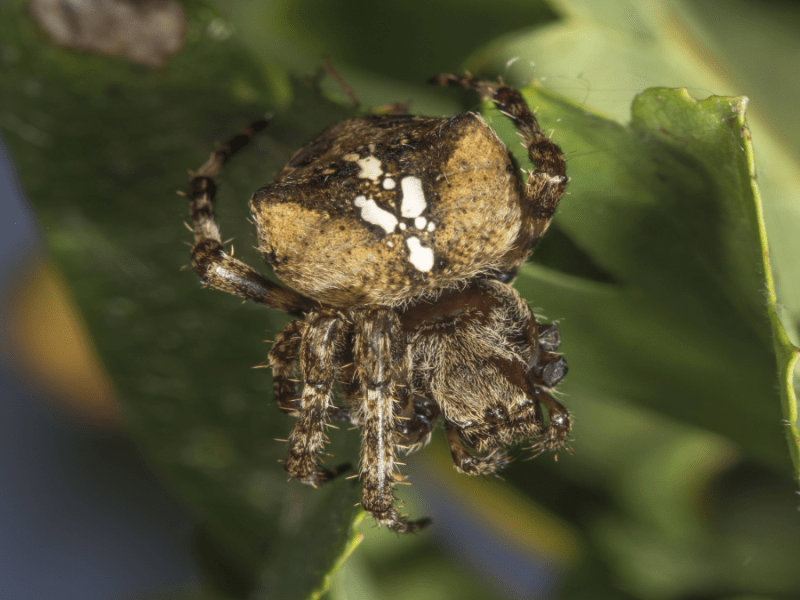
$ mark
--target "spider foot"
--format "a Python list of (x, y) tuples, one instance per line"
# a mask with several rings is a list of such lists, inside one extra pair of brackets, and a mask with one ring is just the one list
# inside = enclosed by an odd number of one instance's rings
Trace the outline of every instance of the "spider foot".
[(547, 451), (552, 451), (556, 452), (562, 448), (571, 454), (574, 451), (568, 445), (567, 439), (570, 429), (570, 420), (568, 414), (556, 414), (551, 420), (549, 425), (537, 439), (531, 448), (537, 455)]
[(504, 467), (511, 462), (507, 454), (501, 451), (494, 451), (485, 456), (475, 456), (467, 454), (455, 462), (455, 467), (458, 472), (469, 475), (482, 475), (493, 474), (498, 470)]
[(389, 529), (398, 533), (414, 533), (425, 528), (431, 524), (431, 518), (424, 518), (413, 521), (405, 521), (401, 519), (388, 525)]
[(536, 395), (537, 400), (544, 404), (548, 412), (548, 425), (539, 437), (532, 448), (541, 452), (548, 450), (557, 450), (567, 445), (566, 439), (571, 429), (571, 419), (569, 413), (566, 408), (545, 392), (541, 390), (537, 390)]
[(392, 531), (399, 533), (414, 533), (423, 529), (432, 523), (430, 518), (424, 518), (413, 521), (407, 521), (407, 515), (398, 514), (393, 507), (391, 510), (379, 513), (371, 513), (379, 525), (384, 525)]
[(397, 510), (397, 500), (394, 495), (392, 485), (397, 482), (393, 477), (393, 481), (382, 488), (369, 486), (368, 482), (363, 488), (362, 507), (377, 521), (378, 525), (382, 525), (393, 531), (400, 533), (411, 533), (421, 530), (429, 524), (430, 520), (426, 518), (413, 521), (408, 521), (408, 515), (399, 514)]
[(352, 469), (352, 465), (349, 462), (330, 469), (310, 470), (298, 471), (292, 468), (292, 462), (286, 461), (285, 469), (292, 477), (301, 483), (311, 486), (315, 488), (331, 481), (346, 472)]
[(529, 448), (535, 452), (535, 457), (547, 451), (559, 452), (558, 450), (563, 449), (571, 454), (574, 451), (568, 445), (566, 438), (566, 433), (563, 434), (555, 431), (548, 428), (542, 436), (537, 439), (533, 445)]
[(337, 466), (331, 469), (322, 469), (319, 474), (321, 483), (326, 483), (338, 477), (342, 474), (352, 470), (352, 464), (348, 462)]

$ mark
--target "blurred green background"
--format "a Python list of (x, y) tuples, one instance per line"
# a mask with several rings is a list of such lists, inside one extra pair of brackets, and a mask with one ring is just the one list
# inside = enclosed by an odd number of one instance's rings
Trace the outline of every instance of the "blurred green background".
[[(800, 598), (800, 530), (794, 366), (800, 321), (800, 201), (800, 120), (791, 101), (800, 91), (800, 11), (793, 2), (699, 1), (407, 1), (398, 6), (347, 0), (184, 2), (183, 48), (157, 65), (56, 45), (44, 18), (31, 19), (27, 2), (0, 3), (0, 129), (37, 217), (58, 276), (40, 270), (14, 312), (18, 339), (13, 347), (39, 378), (49, 377), (76, 413), (121, 435), (118, 402), (124, 407), (125, 425), (163, 481), (180, 496), (198, 523), (195, 548), (202, 589), (147, 590), (148, 597), (394, 598)], [(398, 491), (407, 513), (433, 516), (435, 526), (419, 535), (398, 537), (359, 519), (357, 481), (338, 481), (317, 491), (286, 482), (278, 460), (293, 422), (274, 408), (268, 371), (254, 370), (287, 317), (199, 287), (193, 272), (178, 270), (188, 261), (185, 205), (174, 193), (219, 141), (267, 111), (276, 115), (269, 132), (232, 163), (220, 181), (219, 216), (224, 238), (235, 236), (237, 254), (264, 271), (246, 215), (246, 202), (307, 138), (354, 113), (340, 87), (328, 78), (314, 80), (326, 54), (366, 107), (411, 101), (411, 112), (439, 116), (482, 108), (476, 97), (424, 85), (431, 74), (468, 70), (524, 87), (534, 78), (545, 88), (526, 87), (526, 97), (567, 154), (571, 184), (552, 228), (516, 284), (537, 312), (559, 321), (571, 371), (559, 390), (575, 418), (573, 455), (516, 462), (497, 480), (472, 479), (454, 473), (440, 431), (429, 448), (407, 459), (412, 484)], [(83, 354), (54, 335), (53, 311), (61, 297), (74, 298), (103, 368), (77, 360)], [(332, 432), (335, 461), (355, 460), (358, 446), (356, 431)], [(690, 96), (748, 96), (746, 122), (741, 120), (744, 102), (735, 98), (695, 104), (687, 95), (658, 90), (633, 98), (653, 86), (688, 89)], [(64, 6), (80, 24), (80, 6), (38, 2), (56, 24)], [(488, 113), (510, 148), (516, 139), (506, 123)], [(760, 197), (751, 184), (749, 139), (753, 143)], [(767, 236), (773, 283), (762, 270)]]

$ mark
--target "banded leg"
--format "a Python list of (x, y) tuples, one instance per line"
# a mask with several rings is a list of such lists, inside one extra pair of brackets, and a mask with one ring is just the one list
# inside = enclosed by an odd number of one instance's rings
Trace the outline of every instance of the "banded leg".
[(268, 355), (269, 364), (272, 370), (274, 390), (279, 409), (285, 413), (295, 417), (299, 415), (301, 405), (297, 365), (304, 327), (304, 321), (296, 320), (290, 323), (278, 334)]
[[(299, 375), (297, 366), (305, 323), (299, 319), (290, 323), (279, 333), (268, 356), (270, 365), (272, 369), (275, 394), (279, 409), (290, 416), (299, 417), (302, 406), (298, 377)], [(352, 422), (349, 409), (330, 405), (327, 410), (327, 418), (333, 420)]]
[(523, 218), (523, 225), (520, 234), (519, 263), (525, 260), (530, 250), (547, 228), (568, 181), (564, 156), (559, 146), (550, 140), (541, 129), (533, 113), (527, 105), (519, 91), (505, 85), (501, 79), (498, 83), (483, 81), (468, 74), (464, 77), (453, 75), (441, 75), (432, 79), (430, 83), (460, 87), (476, 91), (484, 98), (491, 100), (503, 114), (513, 121), (522, 138), (530, 159), (536, 168), (528, 173), (529, 177), (525, 187), (525, 207), (527, 211)]
[(188, 194), (195, 242), (191, 252), (193, 266), (206, 285), (234, 294), (255, 302), (293, 314), (300, 315), (313, 309), (315, 305), (312, 301), (291, 290), (268, 280), (246, 264), (232, 257), (224, 251), (218, 226), (214, 218), (213, 204), (216, 193), (215, 179), (229, 158), (247, 144), (252, 135), (266, 127), (267, 121), (261, 120), (241, 132), (213, 154), (191, 179)]
[(460, 439), (456, 426), (445, 420), (446, 436), (453, 461), (458, 472), (470, 475), (484, 475), (493, 473), (497, 470), (507, 465), (510, 461), (507, 455), (502, 451), (498, 450), (494, 450), (484, 456), (476, 456), (469, 452)]
[(397, 532), (413, 532), (426, 525), (428, 521), (408, 522), (396, 512), (394, 493), (395, 447), (396, 439), (395, 406), (398, 396), (398, 385), (408, 385), (410, 359), (407, 352), (399, 319), (392, 310), (381, 307), (366, 307), (355, 311), (354, 354), (356, 376), (360, 386), (358, 398), (359, 421), (362, 425), (362, 443), (360, 472), (363, 486), (362, 506), (380, 523)]
[(289, 440), (289, 451), (285, 466), (290, 475), (303, 483), (315, 486), (329, 480), (332, 473), (317, 471), (317, 461), (326, 441), (325, 427), (327, 420), (327, 411), (332, 405), (332, 388), (337, 372), (337, 359), (343, 340), (344, 318), (335, 310), (319, 310), (308, 314), (300, 346), (300, 363), (304, 385), (298, 408), (290, 407), (297, 412), (297, 421)]

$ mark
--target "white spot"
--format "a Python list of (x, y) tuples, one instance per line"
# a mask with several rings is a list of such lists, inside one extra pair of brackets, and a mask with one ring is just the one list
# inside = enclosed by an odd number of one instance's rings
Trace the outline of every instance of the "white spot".
[(398, 223), (398, 219), (391, 213), (379, 207), (373, 199), (368, 199), (362, 195), (355, 198), (354, 202), (355, 206), (361, 209), (361, 218), (369, 223), (378, 225), (384, 229), (388, 235), (393, 232)]
[(422, 247), (420, 241), (417, 237), (409, 237), (406, 242), (410, 252), (409, 260), (416, 269), (423, 272), (427, 272), (431, 270), (434, 263), (434, 256), (433, 249)]
[(435, 224), (434, 222), (430, 222), (427, 227), (427, 231), (432, 232), (435, 228)]
[(400, 222), (399, 227), (402, 231), (405, 231), (407, 229), (407, 225), (405, 223), (401, 223)]
[(343, 155), (342, 159), (345, 161), (350, 162), (354, 162), (358, 160), (360, 156), (356, 153), (349, 153), (344, 155)]
[(414, 222), (415, 226), (417, 229), (422, 230), (426, 227), (427, 223), (427, 219), (424, 217), (417, 217)]
[(562, 183), (564, 179), (562, 176), (551, 176), (544, 174), (543, 173), (544, 176), (548, 181), (551, 185), (558, 185)]
[(382, 172), (382, 163), (376, 156), (369, 156), (368, 157), (355, 161), (359, 166), (361, 170), (358, 176), (360, 178), (369, 179), (376, 183)]
[[(386, 470), (384, 444), (384, 436), (382, 431), (377, 436), (377, 458), (378, 462), (377, 469), (377, 485), (379, 490), (383, 490), (386, 474)], [(384, 420), (383, 414), (385, 401), (383, 397), (382, 390), (378, 389), (368, 389), (368, 399), (367, 397), (368, 406), (372, 406), (377, 408), (377, 421), (382, 424)], [(383, 374), (381, 368), (379, 375)]]
[(390, 239), (388, 242), (387, 240), (387, 245), (391, 248), (395, 247), (394, 246), (394, 244)]
[(214, 272), (219, 278), (227, 280), (234, 280), (238, 277), (231, 272), (222, 265), (215, 265)]
[(389, 178), (387, 176), (387, 178), (383, 180), (382, 185), (385, 190), (390, 190), (394, 189), (396, 184), (394, 180), (395, 179)]
[(422, 183), (420, 178), (411, 176), (413, 177), (406, 177), (401, 180), (401, 185), (403, 196), (401, 207), (401, 216), (407, 218), (415, 218), (421, 215), (427, 207), (427, 205), (422, 187)]

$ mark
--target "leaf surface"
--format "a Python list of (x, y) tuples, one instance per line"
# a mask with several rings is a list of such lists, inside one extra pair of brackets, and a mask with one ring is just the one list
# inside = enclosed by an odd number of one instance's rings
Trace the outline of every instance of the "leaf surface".
[[(286, 315), (241, 302), (220, 292), (202, 289), (194, 271), (181, 268), (189, 262), (188, 203), (174, 193), (188, 184), (187, 167), (199, 168), (214, 147), (263, 114), (276, 98), (259, 65), (233, 40), (221, 35), (225, 22), (199, 3), (188, 3), (187, 44), (164, 70), (155, 71), (114, 59), (54, 47), (16, 2), (0, 7), (1, 70), (0, 125), (27, 195), (35, 208), (50, 256), (67, 281), (113, 381), (132, 430), (153, 462), (204, 523), (198, 546), (209, 579), (224, 593), (279, 590), (281, 598), (304, 598), (322, 585), (324, 578), (354, 538), (351, 527), (360, 493), (357, 481), (341, 479), (317, 490), (288, 481), (282, 465), (285, 443), (294, 421), (275, 408), (269, 370), (251, 368), (265, 362), (271, 340), (289, 320)], [(218, 218), (224, 237), (233, 237), (236, 254), (262, 270), (246, 206), (251, 192), (268, 183), (297, 147), (317, 132), (351, 114), (306, 85), (297, 85), (291, 111), (277, 115), (269, 132), (232, 161), (220, 179)], [(359, 435), (332, 435), (336, 464), (356, 461)]]

